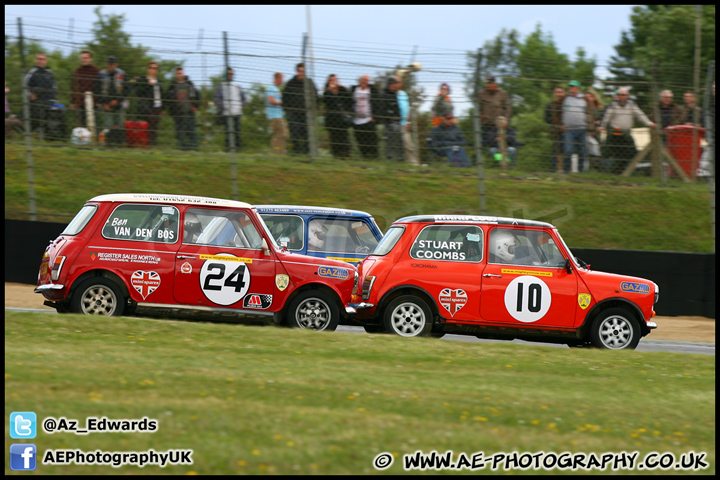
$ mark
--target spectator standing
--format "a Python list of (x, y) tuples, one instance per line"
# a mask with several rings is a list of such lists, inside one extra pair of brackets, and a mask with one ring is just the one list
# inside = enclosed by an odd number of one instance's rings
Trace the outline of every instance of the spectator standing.
[(556, 171), (561, 171), (563, 162), (563, 141), (562, 118), (562, 107), (565, 96), (565, 88), (561, 85), (557, 85), (553, 91), (553, 100), (545, 106), (545, 122), (551, 126), (552, 152), (552, 157), (550, 169)]
[[(481, 130), (483, 139), (491, 139), (496, 142), (500, 140), (498, 133), (498, 129), (499, 121), (505, 128), (508, 126), (512, 112), (512, 106), (508, 95), (503, 89), (499, 88), (495, 76), (487, 76), (485, 89), (479, 92), (479, 104), (481, 116)], [(483, 142), (484, 147), (491, 146)]]
[(585, 171), (586, 158), (586, 135), (591, 123), (588, 104), (586, 100), (579, 90), (580, 88), (580, 82), (572, 80), (568, 85), (568, 93), (563, 101), (562, 110), (562, 127), (564, 134), (563, 138), (564, 154), (564, 162), (563, 169), (565, 173), (571, 172), (571, 156), (574, 152), (578, 152), (578, 171), (581, 172)]
[(673, 93), (669, 90), (663, 90), (660, 94), (659, 102), (657, 106), (660, 116), (661, 126), (662, 130), (669, 126), (678, 125), (683, 123), (683, 108), (673, 102)]
[(607, 131), (606, 148), (603, 154), (606, 169), (618, 173), (622, 172), (637, 152), (634, 140), (631, 134), (631, 129), (636, 121), (640, 121), (645, 125), (651, 127), (655, 126), (633, 101), (629, 97), (629, 90), (623, 87), (618, 89), (617, 99), (610, 104), (605, 111), (599, 131)]
[(287, 155), (287, 146), (288, 130), (287, 121), (283, 118), (282, 95), (280, 91), (280, 85), (282, 85), (283, 79), (282, 73), (276, 72), (273, 76), (273, 84), (268, 87), (265, 91), (265, 115), (270, 123), (270, 128), (273, 133), (270, 142), (270, 147), (275, 154), (283, 155)]
[(449, 85), (443, 82), (440, 86), (439, 92), (435, 99), (432, 109), (432, 127), (435, 127), (441, 124), (446, 114), (453, 114), (453, 110), (454, 108), (451, 100), (449, 96), (451, 92)]
[(36, 65), (26, 74), (25, 81), (29, 91), (30, 102), (31, 130), (39, 129), (44, 133), (49, 110), (51, 105), (57, 96), (58, 88), (52, 72), (47, 66), (47, 55), (39, 52), (36, 56)]
[(165, 97), (169, 108), (169, 112), (173, 117), (175, 125), (176, 135), (178, 147), (183, 150), (198, 150), (198, 140), (196, 128), (195, 114), (198, 110), (200, 103), (200, 98), (199, 93), (193, 84), (184, 73), (183, 67), (180, 66), (175, 68), (175, 78), (167, 90)]
[(420, 164), (412, 137), (411, 124), (409, 119), (410, 109), (410, 105), (408, 93), (405, 90), (401, 89), (397, 93), (397, 97), (400, 113), (400, 119), (401, 133), (405, 156), (408, 163), (415, 166), (419, 166)]
[[(683, 112), (683, 122), (685, 125), (703, 127), (704, 123), (702, 108), (696, 105), (695, 93), (689, 91), (684, 93), (683, 98), (684, 103)], [(695, 113), (697, 113), (697, 117), (695, 117)]]
[(380, 110), (378, 116), (381, 122), (384, 126), (385, 152), (387, 160), (402, 161), (404, 154), (403, 150), (401, 126), (400, 124), (401, 118), (399, 105), (397, 97), (397, 93), (402, 85), (400, 78), (396, 76), (390, 76), (387, 81), (387, 85), (380, 98)]
[(344, 85), (340, 84), (336, 75), (332, 74), (328, 77), (323, 95), (323, 100), (325, 107), (325, 126), (329, 133), (331, 153), (333, 157), (343, 159), (349, 159), (350, 147), (348, 129), (352, 124), (352, 99), (348, 90)]
[(589, 123), (586, 140), (587, 155), (590, 159), (590, 166), (597, 170), (601, 170), (599, 161), (600, 151), (598, 137), (598, 130), (602, 116), (602, 106), (593, 88), (589, 87), (584, 96), (588, 106)]
[(461, 160), (457, 166), (469, 166), (470, 164), (466, 154), (462, 148), (467, 143), (464, 135), (462, 131), (457, 125), (453, 116), (451, 113), (447, 113), (443, 119), (441, 124), (431, 129), (430, 145), (432, 150), (436, 153), (446, 158), (451, 165), (453, 164), (452, 158), (454, 154)]
[[(72, 79), (72, 93), (70, 109), (76, 112), (78, 126), (83, 127), (87, 127), (87, 114), (85, 100), (85, 92), (89, 91), (95, 94), (96, 79), (101, 70), (92, 64), (93, 60), (92, 53), (88, 50), (83, 50), (80, 54), (81, 65), (75, 69)], [(95, 99), (93, 99), (93, 106), (95, 103)]]
[(158, 77), (159, 63), (152, 61), (147, 64), (146, 71), (146, 75), (133, 80), (132, 93), (137, 102), (136, 107), (136, 112), (140, 120), (148, 122), (148, 145), (153, 146), (157, 145), (157, 139), (161, 115), (165, 113), (163, 107), (163, 87), (162, 82)]
[(265, 96), (265, 106), (266, 116), (269, 121), (272, 132), (271, 147), (273, 153), (282, 155), (286, 155), (287, 151), (287, 140), (289, 135), (287, 122), (283, 116), (283, 102), (282, 95), (279, 89), (283, 82), (283, 76), (281, 72), (276, 72), (273, 77), (273, 84), (266, 89)]
[[(315, 108), (317, 103), (317, 89), (313, 81), (306, 77), (304, 63), (298, 63), (296, 66), (296, 75), (286, 83), (283, 95), (283, 106), (289, 126), (290, 138), (293, 145), (292, 154), (309, 154), (309, 144), (307, 120), (307, 110)], [(306, 98), (305, 89), (306, 85), (310, 92), (309, 97), (309, 104), (306, 104)]]
[[(121, 132), (124, 127), (125, 115), (125, 110), (129, 103), (125, 89), (125, 73), (122, 69), (118, 68), (118, 63), (115, 56), (108, 56), (106, 63), (106, 69), (101, 70), (96, 78), (96, 87), (95, 91), (98, 92), (98, 103), (103, 110), (103, 126), (107, 129), (117, 129)], [(122, 139), (118, 142), (122, 143)]]
[(218, 109), (218, 113), (222, 116), (222, 120), (226, 135), (226, 150), (231, 152), (231, 138), (234, 139), (234, 146), (236, 151), (240, 151), (242, 145), (240, 136), (241, 128), (241, 118), (243, 110), (246, 104), (246, 96), (241, 86), (233, 82), (234, 72), (232, 68), (227, 67), (227, 79), (219, 85), (214, 96), (214, 102)]
[(351, 91), (355, 115), (353, 121), (353, 127), (357, 144), (361, 154), (365, 158), (376, 158), (378, 155), (378, 140), (376, 128), (377, 123), (375, 116), (379, 109), (380, 91), (374, 86), (370, 85), (370, 79), (369, 75), (362, 75), (359, 79), (359, 84), (352, 86)]

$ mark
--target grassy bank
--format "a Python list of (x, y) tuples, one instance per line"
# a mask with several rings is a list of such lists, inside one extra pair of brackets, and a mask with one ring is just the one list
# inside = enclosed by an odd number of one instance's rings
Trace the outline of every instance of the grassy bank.
[(402, 473), (401, 455), (418, 451), (487, 452), (640, 452), (640, 458), (650, 452), (707, 452), (708, 474), (715, 472), (715, 359), (707, 356), (640, 352), (615, 352), (505, 344), (486, 344), (337, 333), (319, 334), (281, 328), (129, 318), (103, 319), (85, 316), (5, 312), (5, 412), (35, 411), (40, 424), (45, 417), (78, 419), (83, 426), (87, 416), (159, 420), (156, 433), (39, 434), (34, 440), (40, 456), (49, 448), (113, 451), (193, 449), (193, 465), (166, 467), (52, 466), (38, 465), (37, 474), (143, 473), (200, 474), (374, 474), (372, 460), (383, 451), (397, 456), (388, 473)]
[[(455, 169), (438, 163), (419, 169), (391, 162), (353, 160), (345, 162), (322, 158), (311, 163), (309, 159), (276, 158), (258, 154), (238, 154), (234, 164), (228, 154), (132, 150), (104, 151), (70, 148), (35, 147), (33, 151), (33, 170), (38, 219), (67, 223), (87, 199), (100, 194), (124, 192), (172, 193), (233, 198), (233, 190), (237, 189), (237, 199), (253, 204), (265, 203), (319, 205), (359, 209), (372, 213), (384, 230), (394, 219), (413, 214), (481, 213), (477, 169)], [(594, 173), (563, 175), (544, 172), (512, 171), (505, 173), (493, 168), (486, 170), (485, 192), (486, 214), (545, 220), (557, 225), (570, 247), (713, 252), (712, 228), (708, 189), (704, 183), (687, 184), (671, 179), (664, 185), (645, 177), (622, 178)], [(25, 150), (18, 145), (5, 144), (5, 218), (29, 218), (28, 168)]]

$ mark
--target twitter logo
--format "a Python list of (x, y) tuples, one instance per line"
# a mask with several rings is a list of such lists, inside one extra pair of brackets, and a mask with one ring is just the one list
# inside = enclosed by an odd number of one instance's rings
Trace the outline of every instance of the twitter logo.
[(16, 439), (32, 439), (36, 437), (37, 431), (37, 415), (33, 412), (13, 412), (10, 416), (10, 437)]

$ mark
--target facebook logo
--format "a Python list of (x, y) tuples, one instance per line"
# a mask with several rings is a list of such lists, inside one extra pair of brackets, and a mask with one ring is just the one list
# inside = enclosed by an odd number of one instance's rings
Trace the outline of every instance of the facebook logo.
[(12, 444), (10, 447), (10, 464), (11, 470), (28, 471), (36, 469), (37, 462), (36, 457), (37, 447), (33, 444)]
[(32, 439), (36, 437), (37, 429), (37, 418), (35, 412), (12, 412), (10, 416), (10, 437), (16, 439)]

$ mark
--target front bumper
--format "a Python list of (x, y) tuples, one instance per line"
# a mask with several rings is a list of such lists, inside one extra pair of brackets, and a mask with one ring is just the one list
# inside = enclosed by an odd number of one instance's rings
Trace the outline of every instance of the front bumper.
[(658, 327), (656, 323), (654, 322), (646, 322), (646, 326), (651, 330), (656, 329)]

